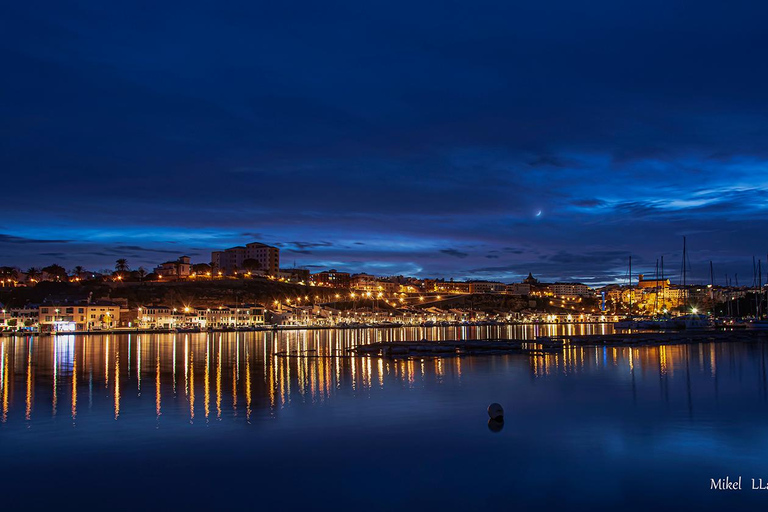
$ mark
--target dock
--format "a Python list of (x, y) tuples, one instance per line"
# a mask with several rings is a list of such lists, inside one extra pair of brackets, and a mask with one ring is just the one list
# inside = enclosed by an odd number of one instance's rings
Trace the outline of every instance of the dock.
[(540, 355), (560, 350), (553, 347), (543, 346), (536, 341), (524, 340), (486, 339), (488, 340), (454, 340), (403, 342), (380, 342), (357, 346), (349, 350), (359, 355), (399, 358), (418, 357), (451, 357), (467, 355), (515, 354)]

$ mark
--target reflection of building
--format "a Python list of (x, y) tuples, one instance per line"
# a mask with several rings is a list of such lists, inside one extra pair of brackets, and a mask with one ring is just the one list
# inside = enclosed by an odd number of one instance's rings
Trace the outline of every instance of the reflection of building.
[(314, 274), (311, 277), (314, 283), (319, 286), (325, 286), (339, 288), (349, 288), (351, 284), (351, 277), (349, 273), (344, 272), (340, 272), (334, 269), (329, 270)]
[(47, 304), (39, 307), (39, 327), (41, 332), (68, 331), (85, 331), (107, 329), (119, 326), (120, 317), (120, 306), (109, 302), (73, 304), (69, 303), (55, 305)]
[(246, 266), (246, 260), (253, 260), (253, 266), (249, 266), (248, 270), (259, 270), (273, 276), (277, 275), (279, 271), (279, 249), (259, 242), (255, 242), (227, 249), (223, 251), (214, 251), (211, 255), (211, 262), (215, 270), (220, 271), (225, 274), (234, 274), (240, 270), (244, 270)]
[(164, 279), (173, 279), (186, 278), (190, 276), (191, 262), (190, 257), (186, 256), (182, 256), (178, 260), (165, 262), (155, 268), (154, 272), (160, 277)]

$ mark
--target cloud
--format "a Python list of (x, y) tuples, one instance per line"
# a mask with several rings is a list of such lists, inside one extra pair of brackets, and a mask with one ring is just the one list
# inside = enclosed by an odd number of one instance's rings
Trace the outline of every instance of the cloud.
[(11, 244), (62, 244), (70, 243), (72, 240), (54, 239), (38, 239), (22, 237), (5, 234), (0, 234), (0, 243)]
[(571, 204), (578, 207), (585, 208), (591, 208), (603, 206), (607, 203), (600, 199), (594, 198), (589, 199), (578, 199), (571, 201)]
[(332, 242), (323, 241), (321, 242), (306, 242), (294, 241), (288, 243), (300, 249), (312, 248), (323, 247), (330, 247), (334, 245)]
[(465, 258), (469, 255), (468, 254), (455, 249), (441, 249), (440, 252), (449, 256), (460, 258)]
[(160, 249), (148, 248), (132, 245), (117, 245), (112, 250), (116, 252), (125, 251), (136, 251), (157, 253), (168, 254), (180, 254), (179, 250), (164, 250)]
[[(638, 10), (599, 2), (576, 11), (564, 0), (545, 5), (490, 2), (475, 10), (452, 4), (440, 9), (398, 1), (366, 7), (371, 15), (361, 22), (358, 9), (342, 2), (324, 6), (243, 5), (236, 15), (225, 10), (214, 17), (195, 7), (184, 10), (185, 22), (167, 30), (175, 7), (162, 5), (140, 29), (129, 21), (142, 13), (138, 7), (92, 9), (84, 6), (75, 21), (64, 6), (52, 4), (41, 10), (20, 2), (6, 17), (4, 71), (15, 79), (1, 81), (0, 92), (14, 100), (0, 114), (0, 126), (14, 126), (0, 137), (0, 165), (28, 182), (47, 184), (35, 189), (35, 202), (23, 194), (8, 194), (0, 206), (7, 235), (0, 235), (4, 258), (21, 263), (40, 257), (31, 244), (69, 244), (49, 250), (82, 255), (84, 264), (96, 267), (123, 253), (151, 260), (162, 254), (178, 255), (263, 240), (308, 265), (334, 261), (334, 266), (458, 277), (497, 259), (555, 277), (582, 276), (611, 279), (624, 263), (604, 253), (614, 250), (651, 261), (679, 250), (681, 233), (688, 233), (696, 256), (747, 276), (750, 255), (766, 252), (760, 234), (768, 220), (768, 150), (764, 138), (768, 105), (768, 67), (754, 65), (754, 57), (768, 49), (767, 2), (728, 6), (706, 1), (693, 10)], [(97, 15), (102, 23), (81, 22)], [(199, 38), (200, 25), (210, 37)]]

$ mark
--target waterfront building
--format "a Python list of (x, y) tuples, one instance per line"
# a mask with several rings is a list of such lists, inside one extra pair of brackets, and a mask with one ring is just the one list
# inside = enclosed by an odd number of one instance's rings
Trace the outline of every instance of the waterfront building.
[(295, 306), (281, 305), (278, 309), (270, 311), (270, 323), (274, 325), (282, 325), (305, 326), (313, 325), (316, 317), (314, 308), (310, 306)]
[(168, 329), (173, 328), (182, 323), (184, 315), (175, 308), (162, 305), (155, 305), (153, 306), (139, 307), (137, 320), (142, 328)]
[(89, 303), (71, 303), (45, 304), (40, 306), (38, 320), (40, 332), (63, 332), (101, 330), (117, 327), (120, 321), (120, 306), (111, 302), (101, 302)]
[(241, 305), (227, 305), (214, 308), (195, 308), (194, 315), (186, 317), (186, 323), (190, 326), (197, 326), (201, 328), (222, 328), (251, 327), (265, 324), (265, 306), (257, 304), (243, 304)]
[(168, 306), (150, 306), (139, 308), (139, 313), (137, 319), (141, 328), (161, 328), (165, 329), (186, 328), (198, 328), (203, 329), (249, 327), (265, 324), (265, 307), (257, 304), (242, 304), (240, 305), (224, 305), (217, 307), (194, 307), (172, 308)]
[(8, 310), (11, 318), (17, 319), (17, 327), (35, 328), (38, 326), (39, 308), (37, 305), (27, 305), (20, 308), (11, 308)]

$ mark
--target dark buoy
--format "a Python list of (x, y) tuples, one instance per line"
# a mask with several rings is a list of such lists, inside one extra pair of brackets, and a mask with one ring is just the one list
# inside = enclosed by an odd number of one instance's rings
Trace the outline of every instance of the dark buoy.
[(491, 419), (496, 420), (503, 421), (504, 412), (502, 406), (497, 403), (493, 403), (488, 406), (488, 414)]
[(488, 428), (491, 432), (496, 433), (500, 432), (503, 428), (504, 424), (503, 418), (497, 419), (492, 419), (492, 418), (488, 420)]

